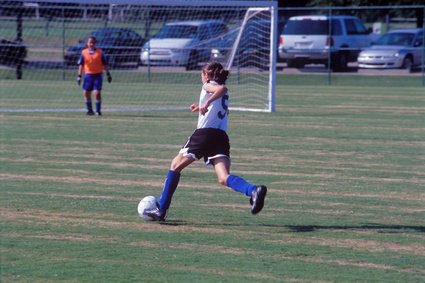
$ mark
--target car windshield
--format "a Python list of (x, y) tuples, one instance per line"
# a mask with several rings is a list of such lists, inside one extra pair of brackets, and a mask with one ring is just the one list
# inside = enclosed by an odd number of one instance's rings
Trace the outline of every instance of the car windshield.
[[(289, 35), (329, 35), (329, 20), (291, 20), (287, 22), (282, 34)], [(332, 19), (332, 35), (338, 35), (342, 34), (342, 30), (340, 22)]]
[(166, 25), (161, 29), (155, 37), (156, 38), (195, 38), (197, 33), (197, 26), (189, 25)]
[(411, 45), (414, 38), (414, 34), (408, 33), (390, 33), (381, 37), (376, 41), (375, 45), (392, 45), (403, 46), (407, 46)]
[[(241, 40), (256, 40), (260, 39), (264, 37), (268, 37), (270, 32), (269, 27), (266, 23), (266, 25), (256, 24), (248, 24), (245, 28), (241, 37)], [(240, 30), (240, 26), (239, 28), (234, 29), (223, 38), (226, 40), (231, 41), (235, 40)]]
[(227, 34), (225, 35), (224, 40), (232, 41), (235, 40), (238, 34), (239, 30), (239, 27), (238, 29), (234, 29)]
[(270, 30), (268, 25), (266, 24), (260, 24), (256, 25), (252, 24), (253, 25), (248, 25), (245, 29), (242, 35), (245, 38), (253, 39), (257, 39), (260, 37), (268, 37), (270, 33)]

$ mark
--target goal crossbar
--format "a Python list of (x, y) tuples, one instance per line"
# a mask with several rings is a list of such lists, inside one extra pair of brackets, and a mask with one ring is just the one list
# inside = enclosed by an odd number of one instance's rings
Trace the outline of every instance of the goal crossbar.
[[(231, 105), (233, 110), (274, 112), (275, 97), (276, 45), (277, 1), (199, 1), (169, 0), (165, 1), (127, 0), (88, 0), (82, 4), (81, 0), (65, 0), (60, 2), (47, 0), (37, 1), (37, 5), (19, 5), (34, 1), (21, 0), (0, 4), (0, 8), (8, 13), (3, 15), (4, 25), (9, 28), (6, 37), (9, 41), (0, 45), (6, 47), (25, 46), (26, 52), (23, 59), (18, 53), (7, 53), (9, 65), (1, 66), (0, 80), (5, 80), (0, 93), (19, 88), (20, 93), (27, 94), (29, 99), (23, 99), (24, 103), (13, 103), (14, 99), (4, 100), (0, 111), (66, 111), (81, 111), (81, 99), (73, 99), (83, 91), (74, 83), (78, 68), (77, 61), (82, 51), (74, 48), (83, 48), (81, 44), (88, 35), (104, 30), (132, 31), (142, 37), (143, 41), (135, 45), (124, 43), (118, 47), (119, 51), (103, 48), (100, 40), (98, 47), (104, 51), (114, 80), (112, 84), (105, 84), (102, 93), (105, 98), (101, 105), (105, 111), (144, 109), (160, 110), (167, 109), (184, 109), (196, 99), (200, 82), (198, 73), (203, 63), (216, 59), (213, 52), (227, 35), (231, 35), (231, 45), (225, 45), (223, 53), (231, 54), (229, 61), (225, 57), (221, 62), (231, 73), (226, 83), (231, 93)], [(195, 38), (200, 39), (196, 45), (176, 46), (152, 46), (149, 42), (168, 24), (206, 21), (223, 23), (223, 30), (219, 34), (210, 29), (210, 37), (206, 40), (201, 39), (202, 33), (188, 33), (189, 37), (169, 40), (173, 43), (184, 39)], [(158, 54), (168, 53), (187, 54), (185, 59), (179, 58), (172, 62), (162, 58), (153, 58)], [(254, 38), (249, 47), (239, 45), (246, 40), (244, 33), (249, 23), (255, 35), (248, 38)], [(17, 77), (18, 70), (17, 59), (25, 63), (20, 66), (21, 78)], [(144, 64), (142, 57), (146, 49), (148, 53), (148, 64)], [(195, 58), (195, 63), (189, 64), (189, 58)], [(16, 38), (20, 38), (14, 44), (9, 43)], [(15, 75), (20, 81), (11, 80)], [(47, 39), (46, 45), (41, 43)], [(34, 80), (43, 84), (35, 84)], [(132, 61), (126, 61), (130, 56)], [(71, 3), (80, 5), (67, 5)]]

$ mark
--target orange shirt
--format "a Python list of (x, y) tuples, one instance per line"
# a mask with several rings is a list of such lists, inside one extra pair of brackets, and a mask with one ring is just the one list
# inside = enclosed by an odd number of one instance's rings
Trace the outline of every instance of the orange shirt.
[(103, 72), (103, 65), (102, 61), (101, 50), (97, 48), (94, 54), (89, 54), (89, 48), (82, 50), (82, 54), (84, 59), (84, 70), (86, 74), (104, 73)]

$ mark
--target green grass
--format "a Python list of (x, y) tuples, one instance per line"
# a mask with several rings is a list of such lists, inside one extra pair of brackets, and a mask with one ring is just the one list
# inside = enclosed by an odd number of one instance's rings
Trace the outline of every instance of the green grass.
[[(394, 82), (411, 78), (376, 78), (372, 88), (369, 78), (357, 77), (357, 82), (345, 76), (337, 77), (348, 84), (327, 86), (316, 76), (278, 76), (276, 113), (230, 112), (229, 133), (232, 149), (232, 172), (256, 184), (263, 183), (270, 187), (264, 210), (256, 216), (250, 215), (249, 198), (218, 184), (213, 169), (197, 162), (184, 171), (166, 221), (162, 223), (143, 222), (137, 214), (137, 204), (146, 194), (159, 196), (171, 161), (196, 126), (196, 116), (186, 111), (128, 112), (104, 112), (104, 117), (86, 117), (83, 112), (11, 113), (1, 112), (1, 278), (1, 282), (245, 282), (249, 281), (272, 282), (423, 282), (425, 278), (425, 206), (424, 93), (422, 87), (398, 86)], [(81, 103), (82, 96), (69, 97), (63, 83), (22, 81), (12, 93), (9, 80), (2, 80), (1, 106), (22, 107), (30, 97), (20, 85), (44, 84), (47, 100), (56, 95), (67, 103)], [(103, 102), (108, 106), (108, 100), (120, 101), (111, 95)], [(148, 96), (143, 88), (138, 93)]]

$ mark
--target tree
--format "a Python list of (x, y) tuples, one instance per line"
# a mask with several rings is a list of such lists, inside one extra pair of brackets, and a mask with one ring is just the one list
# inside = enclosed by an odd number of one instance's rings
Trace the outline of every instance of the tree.
[(424, 0), (311, 0), (307, 2), (307, 6), (326, 6), (324, 7), (335, 6), (343, 7), (352, 6), (419, 6), (424, 5)]
[[(376, 18), (381, 18), (382, 16), (387, 14), (393, 17), (416, 18), (416, 26), (419, 28), (423, 27), (424, 11), (425, 7), (424, 4), (424, 0), (309, 0), (306, 6), (313, 7), (357, 7), (364, 6), (362, 7), (373, 6), (386, 6), (384, 7), (393, 6), (422, 6), (422, 8), (410, 9), (399, 9), (377, 10), (370, 10), (363, 14), (362, 19), (370, 21), (376, 21)], [(352, 13), (355, 13), (354, 9)]]

